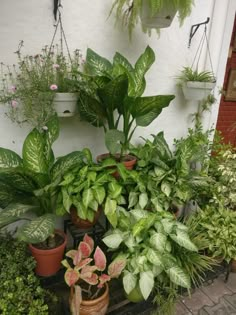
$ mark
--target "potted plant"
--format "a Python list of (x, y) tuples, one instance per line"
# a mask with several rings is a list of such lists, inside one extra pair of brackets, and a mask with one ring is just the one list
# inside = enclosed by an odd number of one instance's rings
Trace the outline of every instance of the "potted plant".
[(182, 1), (174, 0), (159, 1), (151, 0), (134, 0), (130, 1), (126, 0), (114, 0), (112, 5), (111, 12), (115, 10), (116, 21), (121, 20), (123, 25), (126, 25), (128, 28), (130, 38), (131, 38), (133, 30), (138, 23), (140, 18), (141, 21), (143, 32), (149, 31), (153, 28), (157, 29), (162, 28), (169, 27), (171, 23), (178, 11), (180, 24), (181, 26), (186, 17), (190, 15), (194, 2), (191, 0), (186, 0)]
[[(129, 211), (123, 211), (119, 213), (118, 226), (114, 229), (108, 231), (103, 240), (110, 250), (112, 250), (117, 257), (126, 257), (126, 265), (122, 273), (123, 286), (128, 299), (134, 302), (138, 302), (151, 296), (156, 300), (160, 297), (157, 288), (172, 288), (177, 296), (178, 285), (189, 290), (191, 286), (191, 281), (198, 282), (201, 277), (201, 271), (210, 268), (210, 261), (205, 259), (198, 253), (198, 249), (190, 239), (188, 229), (185, 225), (175, 220), (170, 213), (161, 210), (157, 213), (132, 207)], [(162, 293), (162, 301), (169, 298)], [(158, 305), (159, 312), (162, 305)]]
[(23, 41), (22, 41), (17, 52), (18, 64), (11, 67), (1, 63), (1, 83), (2, 87), (0, 93), (0, 103), (8, 103), (8, 116), (14, 121), (21, 123), (26, 122), (35, 127), (41, 128), (55, 112), (61, 117), (71, 116), (75, 114), (76, 104), (78, 97), (78, 71), (81, 65), (81, 53), (77, 49), (72, 57), (63, 55), (58, 46), (50, 48), (46, 46), (42, 49), (40, 53), (34, 56), (22, 54)]
[(67, 269), (64, 276), (66, 284), (71, 288), (70, 295), (70, 301), (69, 299), (71, 313), (74, 315), (87, 315), (98, 314), (102, 315), (106, 314), (109, 302), (109, 288), (107, 283), (113, 278), (117, 278), (125, 267), (126, 261), (124, 258), (114, 260), (107, 268), (107, 261), (104, 252), (97, 246), (94, 251), (94, 240), (85, 233), (83, 240), (80, 242), (77, 250), (71, 250), (66, 253), (67, 259), (63, 260), (62, 263)]
[(184, 67), (179, 76), (177, 77), (179, 84), (182, 88), (184, 95), (187, 100), (197, 101), (201, 101), (207, 98), (211, 92), (214, 88), (216, 83), (216, 79), (214, 75), (211, 71), (198, 71), (198, 69), (194, 70), (192, 68), (188, 67)]
[[(0, 148), (0, 208), (0, 228), (4, 227), (14, 222), (21, 221), (27, 221), (18, 230), (17, 235), (19, 239), (31, 244), (30, 248), (37, 261), (36, 274), (49, 276), (55, 273), (59, 270), (62, 257), (66, 243), (66, 235), (62, 232), (55, 230), (55, 220), (56, 204), (58, 193), (58, 184), (61, 180), (64, 173), (76, 165), (82, 167), (84, 155), (81, 151), (71, 153), (55, 161), (54, 155), (51, 147), (53, 143), (57, 138), (59, 133), (59, 127), (57, 118), (53, 117), (44, 127), (41, 132), (36, 128), (31, 131), (26, 138), (23, 145), (22, 158), (16, 153), (8, 149)], [(55, 265), (51, 260), (55, 255)], [(33, 215), (27, 216), (28, 212)], [(57, 242), (59, 246), (55, 247)], [(42, 259), (42, 264), (39, 260)]]
[[(119, 53), (116, 53), (113, 59), (113, 63), (89, 49), (87, 51), (85, 66), (85, 71), (88, 81), (87, 89), (80, 92), (79, 105), (79, 110), (82, 120), (86, 120), (96, 127), (103, 127), (105, 134), (105, 142), (108, 149), (114, 158), (123, 160), (128, 150), (130, 142), (135, 131), (138, 126), (146, 127), (161, 113), (162, 109), (168, 106), (170, 102), (174, 99), (173, 95), (142, 96), (145, 90), (145, 75), (155, 60), (155, 55), (152, 49), (148, 46), (143, 53), (138, 59), (134, 67), (129, 62), (126, 58)], [(119, 126), (122, 120), (122, 124), (119, 128)]]
[(102, 208), (110, 223), (114, 226), (117, 220), (116, 213), (117, 207), (127, 202), (126, 201), (123, 195), (123, 181), (121, 177), (118, 182), (112, 175), (117, 168), (124, 177), (124, 166), (115, 162), (113, 164), (109, 160), (109, 168), (107, 168), (107, 162), (98, 165), (92, 162), (91, 152), (87, 149), (87, 154), (89, 151), (90, 162), (81, 168), (76, 167), (65, 174), (59, 184), (60, 189), (58, 199), (57, 208), (60, 214), (70, 213), (73, 224), (80, 228), (89, 228), (95, 224), (99, 218)]

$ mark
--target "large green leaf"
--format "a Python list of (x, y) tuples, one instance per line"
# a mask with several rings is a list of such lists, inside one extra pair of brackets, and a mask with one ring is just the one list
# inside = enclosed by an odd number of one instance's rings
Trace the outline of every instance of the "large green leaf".
[(152, 272), (153, 271), (144, 271), (146, 272), (141, 272), (140, 275), (139, 285), (142, 295), (146, 301), (149, 296), (154, 287), (154, 276)]
[(194, 245), (190, 239), (188, 233), (187, 235), (186, 231), (178, 229), (177, 232), (177, 234), (171, 234), (169, 235), (171, 238), (173, 240), (179, 245), (185, 248), (190, 251), (197, 252), (198, 252), (198, 248)]
[(121, 151), (122, 146), (122, 142), (123, 144), (125, 140), (125, 136), (124, 133), (118, 130), (114, 129), (111, 129), (107, 131), (105, 135), (105, 143), (108, 150), (111, 154), (115, 154)]
[(94, 197), (95, 199), (98, 203), (100, 205), (102, 204), (105, 198), (106, 194), (105, 188), (102, 186), (93, 186), (92, 188)]
[(38, 243), (44, 241), (52, 234), (53, 234), (55, 227), (55, 216), (51, 214), (46, 214), (35, 219), (24, 225), (19, 229), (17, 234), (20, 239), (26, 242), (34, 244), (34, 243)]
[(123, 278), (123, 283), (124, 289), (126, 293), (127, 294), (128, 294), (136, 287), (137, 281), (137, 276), (130, 272), (126, 272)]
[(161, 252), (164, 252), (165, 251), (166, 241), (167, 243), (167, 238), (165, 234), (160, 233), (156, 233), (152, 235), (150, 239), (150, 243), (152, 247)]
[(97, 91), (100, 99), (103, 104), (105, 104), (106, 108), (106, 112), (107, 112), (109, 116), (113, 116), (113, 112), (116, 108), (121, 113), (125, 112), (124, 111), (123, 105), (124, 101), (125, 96), (126, 97), (128, 89), (128, 79), (126, 75), (121, 75), (113, 80), (105, 86)]
[(92, 124), (93, 126), (98, 127), (105, 125), (106, 121), (107, 118), (105, 108), (104, 110), (103, 104), (96, 99), (85, 92), (80, 92), (79, 99), (79, 104), (78, 108), (81, 120), (84, 120)]
[(119, 246), (122, 242), (123, 241), (122, 232), (115, 230), (114, 230), (112, 234), (108, 235), (103, 238), (103, 242), (105, 243), (108, 248), (115, 249), (119, 247)]
[[(113, 75), (117, 76), (122, 74), (126, 72), (124, 71), (127, 70), (129, 72), (133, 72), (134, 70), (133, 66), (130, 63), (125, 57), (118, 52), (116, 52), (113, 58)], [(116, 67), (118, 66), (122, 65), (121, 66), (123, 67)]]
[(13, 151), (12, 151), (8, 149), (2, 148), (0, 146), (0, 169), (3, 168), (10, 168), (15, 167), (22, 166), (22, 160), (20, 156)]
[(64, 174), (65, 174), (71, 169), (74, 167), (79, 167), (81, 164), (81, 168), (82, 168), (84, 155), (83, 152), (79, 151), (74, 151), (58, 159), (57, 161), (52, 168), (51, 173), (52, 181), (54, 181), (59, 178), (60, 179), (62, 178)]
[(120, 195), (122, 191), (122, 186), (120, 185), (115, 181), (114, 182), (110, 182), (108, 185), (109, 195), (111, 199), (117, 199)]
[(130, 107), (130, 111), (132, 115), (136, 120), (136, 124), (139, 126), (145, 127), (149, 125), (153, 120), (157, 118), (165, 107), (169, 106), (169, 103), (176, 97), (173, 95), (158, 95), (156, 96), (138, 97), (132, 100), (132, 102)]
[(106, 199), (105, 205), (104, 212), (108, 220), (114, 228), (117, 226), (117, 222), (118, 220), (116, 211), (117, 205), (117, 201), (115, 200), (113, 200), (108, 197)]
[(170, 278), (171, 281), (176, 284), (188, 289), (191, 287), (191, 283), (190, 280), (189, 275), (184, 272), (181, 268), (177, 266), (174, 266), (167, 270), (166, 271), (166, 272)]
[(157, 152), (160, 157), (164, 161), (172, 159), (173, 156), (171, 151), (164, 137), (164, 133), (163, 132), (159, 132), (157, 135), (153, 136), (154, 138), (153, 144), (158, 148), (158, 152)]
[(0, 172), (0, 181), (7, 184), (18, 191), (30, 192), (32, 193), (37, 187), (34, 180), (32, 175), (27, 175), (25, 171), (21, 168), (17, 168), (12, 168), (4, 170), (4, 172)]
[(18, 203), (14, 204), (11, 204), (6, 207), (6, 208), (1, 210), (0, 213), (0, 228), (1, 228), (11, 223), (21, 220), (22, 215), (32, 210), (35, 210), (39, 208), (36, 206), (29, 205)]
[(23, 147), (23, 154), (22, 152), (23, 159), (23, 163), (25, 168), (39, 173), (47, 173), (48, 171), (48, 162), (45, 156), (46, 137), (36, 129), (35, 129), (29, 133), (24, 142)]
[(87, 209), (89, 205), (94, 199), (93, 191), (90, 187), (89, 189), (85, 189), (83, 192), (82, 197), (83, 203)]
[(16, 191), (9, 185), (0, 181), (0, 208), (4, 208), (14, 200), (17, 196)]
[(88, 48), (87, 50), (86, 59), (86, 69), (90, 75), (107, 75), (111, 73), (112, 71), (112, 65), (109, 60), (105, 59), (107, 58), (102, 57), (92, 50), (93, 49)]
[(146, 257), (147, 255), (147, 258), (153, 265), (161, 267), (165, 267), (163, 265), (162, 257), (162, 254), (157, 251), (153, 250), (154, 249), (149, 248)]
[(59, 120), (56, 114), (55, 116), (51, 117), (47, 123), (46, 122), (47, 129), (48, 127), (47, 133), (47, 137), (50, 144), (51, 145), (56, 141), (59, 136), (60, 127), (59, 126)]

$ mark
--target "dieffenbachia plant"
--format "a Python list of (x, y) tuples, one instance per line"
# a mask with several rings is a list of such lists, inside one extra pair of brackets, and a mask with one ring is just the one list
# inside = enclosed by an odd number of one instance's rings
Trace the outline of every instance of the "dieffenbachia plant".
[(93, 222), (96, 213), (101, 206), (110, 223), (114, 226), (117, 224), (117, 207), (126, 203), (126, 201), (123, 195), (123, 177), (118, 182), (112, 174), (118, 169), (120, 174), (124, 177), (126, 173), (124, 165), (112, 159), (107, 159), (99, 165), (94, 163), (90, 160), (90, 164), (85, 165), (82, 167), (72, 169), (64, 175), (62, 181), (59, 183), (60, 191), (58, 195), (56, 211), (60, 216), (67, 212), (70, 213), (71, 206), (75, 207), (77, 211), (77, 214), (81, 219)]
[(153, 50), (148, 45), (143, 54), (139, 57), (134, 66), (122, 55), (118, 52), (114, 55), (112, 63), (107, 59), (99, 55), (92, 50), (88, 48), (87, 53), (85, 66), (87, 79), (87, 88), (80, 92), (79, 110), (82, 120), (85, 120), (97, 127), (103, 127), (106, 134), (105, 141), (107, 147), (110, 153), (114, 154), (121, 151), (121, 154), (128, 149), (132, 137), (137, 127), (145, 127), (158, 117), (164, 108), (174, 99), (174, 95), (166, 95), (142, 96), (145, 90), (146, 84), (145, 75), (155, 60), (155, 55)]
[[(26, 242), (35, 243), (45, 241), (50, 235), (54, 233), (55, 222), (55, 208), (58, 190), (58, 184), (61, 180), (65, 172), (76, 166), (84, 165), (83, 159), (85, 155), (79, 151), (73, 152), (56, 160), (52, 150), (52, 144), (58, 138), (59, 132), (59, 126), (57, 117), (53, 117), (45, 126), (44, 130), (33, 129), (26, 138), (23, 145), (22, 157), (10, 150), (5, 148), (0, 148), (0, 208), (0, 229), (14, 222), (25, 219), (26, 223), (18, 229), (18, 237)], [(27, 215), (29, 212), (34, 213), (33, 217)]]
[[(94, 251), (94, 242), (92, 238), (85, 233), (83, 240), (79, 244), (77, 250), (73, 249), (67, 252), (66, 255), (67, 259), (63, 259), (62, 263), (66, 268), (65, 276), (64, 277), (65, 281), (69, 287), (73, 288), (70, 303), (70, 307), (73, 315), (79, 315), (80, 302), (82, 301), (83, 291), (86, 292), (86, 300), (92, 300), (97, 298), (101, 290), (107, 282), (108, 282), (113, 278), (118, 278), (125, 267), (126, 263), (126, 259), (124, 258), (115, 259), (107, 268), (107, 260), (104, 253), (98, 245)], [(87, 284), (87, 288), (81, 287), (80, 286), (83, 282)], [(94, 290), (91, 290), (94, 286), (98, 287)]]
[[(191, 285), (191, 280), (187, 271), (181, 263), (180, 255), (184, 256), (186, 252), (197, 254), (198, 250), (194, 243), (191, 240), (188, 234), (188, 228), (183, 224), (175, 220), (171, 214), (165, 211), (161, 211), (155, 213), (146, 210), (134, 209), (128, 211), (120, 211), (117, 229), (112, 229), (108, 231), (103, 240), (110, 250), (114, 250), (118, 257), (126, 257), (126, 266), (123, 272), (123, 284), (125, 292), (129, 295), (134, 289), (140, 290), (144, 299), (148, 298), (158, 282), (161, 282), (163, 278), (167, 279), (175, 285), (190, 289)], [(178, 258), (176, 255), (178, 252)]]

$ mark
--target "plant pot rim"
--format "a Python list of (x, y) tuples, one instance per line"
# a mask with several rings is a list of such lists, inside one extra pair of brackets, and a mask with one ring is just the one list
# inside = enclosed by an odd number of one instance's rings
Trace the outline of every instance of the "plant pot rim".
[(60, 235), (64, 238), (64, 242), (58, 246), (54, 248), (50, 249), (38, 249), (38, 248), (33, 245), (35, 244), (29, 244), (30, 249), (36, 253), (40, 254), (45, 253), (45, 252), (49, 254), (53, 254), (59, 250), (57, 249), (59, 249), (65, 246), (65, 245), (67, 241), (67, 236), (63, 231), (59, 229), (55, 229), (55, 233)]
[(83, 300), (82, 298), (81, 305), (91, 306), (94, 305), (98, 303), (109, 295), (109, 287), (107, 283), (105, 283), (105, 291), (102, 295), (97, 298), (93, 300)]
[(213, 89), (215, 87), (216, 83), (217, 82), (209, 82), (193, 81), (188, 81), (183, 84), (188, 88), (194, 88), (198, 89), (196, 88), (207, 89)]
[[(115, 159), (120, 159), (120, 155), (121, 154), (117, 153), (113, 155), (112, 155), (109, 153), (103, 153), (105, 154), (101, 154), (96, 157), (96, 159), (98, 163), (103, 161), (104, 160), (108, 158), (112, 158), (115, 157)], [(127, 163), (135, 161), (136, 163), (137, 159), (135, 156), (128, 154), (127, 154), (122, 157), (126, 157), (129, 159), (120, 161), (121, 162), (129, 162)]]

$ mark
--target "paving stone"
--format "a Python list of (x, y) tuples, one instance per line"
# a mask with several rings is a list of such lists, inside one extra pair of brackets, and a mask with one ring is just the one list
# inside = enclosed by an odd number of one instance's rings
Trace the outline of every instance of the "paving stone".
[(224, 298), (224, 300), (228, 301), (232, 306), (233, 304), (233, 306), (236, 310), (236, 294), (232, 294), (234, 295), (226, 295), (222, 298)]
[(236, 315), (236, 308), (233, 307), (232, 304), (227, 301), (222, 297), (219, 301), (220, 302), (216, 305), (210, 307), (206, 306), (202, 309), (206, 310), (209, 315)]
[(181, 300), (190, 311), (195, 312), (202, 308), (205, 304), (206, 305), (210, 306), (214, 304), (210, 298), (200, 290), (198, 289), (189, 297), (185, 297), (181, 299)]
[(174, 314), (177, 315), (191, 315), (191, 313), (185, 306), (181, 301), (178, 301), (175, 305), (175, 309)]
[(227, 283), (224, 284), (228, 287), (226, 288), (230, 289), (232, 292), (236, 293), (236, 273), (230, 273)]
[(205, 293), (214, 303), (218, 303), (220, 298), (224, 295), (229, 294), (229, 295), (232, 294), (232, 291), (228, 289), (223, 280), (224, 279), (219, 279), (213, 280), (215, 281), (211, 284), (207, 286), (203, 286), (199, 289)]

